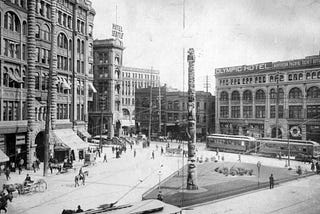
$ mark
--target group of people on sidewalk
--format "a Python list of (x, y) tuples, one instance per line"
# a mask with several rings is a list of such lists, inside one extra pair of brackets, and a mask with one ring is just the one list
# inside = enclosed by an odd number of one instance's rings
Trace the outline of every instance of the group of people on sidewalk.
[(312, 161), (311, 164), (311, 171), (315, 172), (316, 174), (320, 174), (320, 164), (317, 160), (316, 162)]

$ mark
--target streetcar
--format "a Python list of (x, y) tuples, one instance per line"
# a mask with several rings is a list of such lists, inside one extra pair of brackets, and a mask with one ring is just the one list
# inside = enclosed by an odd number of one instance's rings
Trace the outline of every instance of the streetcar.
[(257, 153), (273, 157), (277, 157), (283, 155), (289, 156), (288, 155), (295, 157), (296, 160), (305, 161), (309, 161), (309, 163), (312, 159), (316, 159), (319, 158), (320, 154), (320, 144), (314, 141), (294, 140), (270, 138), (264, 138), (260, 139), (257, 139), (256, 147), (255, 149)]
[(242, 152), (240, 153), (246, 152), (248, 152), (253, 151), (256, 145), (256, 139), (252, 137), (248, 136), (234, 135), (216, 134), (212, 134), (207, 136), (206, 146), (208, 150), (215, 150), (231, 152)]

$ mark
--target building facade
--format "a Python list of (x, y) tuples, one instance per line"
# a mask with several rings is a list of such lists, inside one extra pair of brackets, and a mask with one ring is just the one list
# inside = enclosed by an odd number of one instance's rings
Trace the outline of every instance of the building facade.
[(124, 134), (129, 134), (129, 132), (134, 132), (135, 122), (135, 95), (136, 89), (154, 87), (159, 87), (160, 83), (160, 78), (159, 74), (160, 74), (159, 70), (128, 67), (123, 66), (123, 70), (122, 77), (123, 81), (122, 82), (122, 110), (123, 116), (122, 120), (123, 130)]
[(105, 40), (94, 40), (93, 46), (94, 58), (94, 86), (97, 91), (94, 96), (93, 102), (90, 103), (89, 112), (89, 130), (93, 135), (97, 135), (101, 132), (108, 135), (111, 138), (115, 136), (119, 136), (121, 132), (122, 106), (121, 97), (122, 99), (122, 70), (123, 52), (124, 48), (121, 41), (117, 39), (107, 39)]
[(90, 1), (61, 0), (57, 1), (42, 0), (0, 1), (0, 23), (1, 27), (0, 36), (1, 43), (0, 62), (1, 79), (0, 84), (0, 148), (9, 156), (11, 163), (23, 157), (28, 166), (37, 158), (43, 161), (44, 135), (48, 89), (48, 78), (50, 70), (53, 75), (51, 113), (51, 128), (57, 132), (53, 131), (50, 143), (50, 154), (54, 156), (58, 149), (55, 145), (60, 144), (59, 149), (63, 150), (68, 147), (62, 139), (61, 130), (72, 134), (77, 140), (76, 132), (84, 138), (88, 137), (86, 130), (87, 122), (87, 104), (92, 98), (89, 92), (89, 86), (93, 79), (92, 68), (92, 58), (91, 54), (93, 21), (95, 13)]
[[(177, 90), (172, 90), (164, 86), (164, 87), (152, 89), (152, 103), (151, 126), (152, 133), (160, 133), (163, 135), (176, 139), (182, 138), (185, 139), (185, 132), (187, 125), (187, 117), (188, 113), (187, 109), (188, 99), (188, 94)], [(206, 136), (207, 133), (214, 133), (215, 127), (215, 98), (209, 93), (201, 91), (196, 91), (196, 116), (197, 136), (199, 139)], [(149, 128), (149, 121), (150, 115), (149, 111), (150, 107), (150, 88), (145, 89), (137, 89), (136, 94), (136, 122), (139, 126), (139, 130), (146, 135)], [(161, 108), (158, 108), (160, 104), (159, 99), (160, 94)], [(161, 133), (159, 130), (159, 122), (161, 125)], [(159, 112), (161, 112), (161, 119), (159, 116)]]
[(272, 137), (320, 141), (320, 135), (320, 55), (306, 57), (303, 59), (275, 62), (271, 62), (215, 69), (216, 83), (216, 111), (217, 113), (216, 120), (217, 133), (248, 135), (255, 137)]

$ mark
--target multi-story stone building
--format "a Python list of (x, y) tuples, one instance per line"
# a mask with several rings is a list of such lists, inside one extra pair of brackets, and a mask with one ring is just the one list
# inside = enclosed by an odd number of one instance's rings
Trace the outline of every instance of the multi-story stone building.
[[(161, 134), (169, 136), (173, 138), (184, 138), (185, 131), (187, 126), (187, 117), (188, 93), (175, 90), (171, 90), (166, 87), (161, 87), (160, 91), (161, 105), (161, 109), (159, 109), (159, 88), (152, 88), (152, 106), (151, 127), (152, 133), (159, 133), (159, 111), (161, 111)], [(215, 122), (215, 98), (209, 93), (201, 91), (196, 91), (196, 116), (197, 136), (198, 138), (205, 137), (207, 133), (214, 133), (215, 127), (214, 128)], [(136, 94), (136, 121), (139, 125), (140, 131), (145, 134), (148, 134), (149, 124), (149, 113), (150, 87), (145, 89), (137, 89)]]
[(107, 133), (110, 138), (117, 136), (121, 133), (122, 106), (121, 99), (122, 95), (121, 91), (122, 81), (122, 70), (123, 52), (124, 48), (122, 42), (117, 39), (107, 39), (103, 40), (94, 40), (93, 46), (94, 56), (94, 85), (98, 92), (94, 96), (93, 102), (90, 105), (89, 110), (90, 114), (89, 121), (89, 131), (95, 135), (100, 134), (100, 131)]
[(160, 78), (159, 74), (160, 74), (159, 70), (128, 67), (123, 67), (122, 71), (122, 110), (123, 116), (122, 123), (124, 134), (128, 134), (130, 131), (133, 132), (135, 125), (135, 93), (136, 89), (142, 88), (146, 88), (150, 86), (155, 87), (159, 87), (160, 83)]
[(296, 139), (319, 141), (320, 137), (320, 70), (320, 55), (310, 56), (303, 59), (275, 62), (261, 63), (253, 65), (247, 65), (215, 69), (216, 83), (216, 110), (217, 114), (216, 121), (216, 128), (219, 133), (223, 133), (249, 135), (256, 137), (274, 137)]
[(82, 140), (77, 136), (77, 132), (83, 137), (89, 137), (86, 131), (87, 119), (87, 102), (93, 99), (88, 92), (93, 80), (92, 68), (92, 37), (93, 21), (95, 13), (90, 1), (81, 0), (77, 1), (71, 0), (48, 1), (50, 0), (8, 1), (0, 0), (0, 38), (1, 42), (0, 63), (1, 78), (0, 85), (0, 148), (10, 157), (10, 161), (16, 161), (22, 157), (29, 166), (38, 157), (42, 162), (44, 155), (44, 135), (48, 89), (48, 77), (51, 70), (53, 75), (51, 113), (51, 126), (53, 130), (50, 145), (50, 154), (54, 156), (65, 155), (64, 151), (71, 151), (74, 158), (79, 158), (79, 151), (84, 148), (86, 144), (76, 143)]

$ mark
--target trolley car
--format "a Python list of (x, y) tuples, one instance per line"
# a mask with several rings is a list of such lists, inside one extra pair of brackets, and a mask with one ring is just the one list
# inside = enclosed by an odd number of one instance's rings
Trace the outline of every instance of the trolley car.
[(221, 151), (240, 152), (247, 152), (254, 148), (255, 146), (256, 139), (252, 137), (247, 136), (233, 135), (216, 134), (212, 134), (208, 136), (207, 135), (207, 139), (206, 146), (208, 150), (217, 150)]
[(207, 136), (206, 146), (208, 150), (216, 150), (230, 152), (254, 153), (260, 154), (265, 156), (276, 157), (283, 155), (289, 155), (295, 157), (296, 160), (305, 161), (309, 161), (320, 158), (320, 144), (314, 141), (293, 140), (270, 138), (265, 138), (257, 139), (247, 136), (233, 135), (215, 134)]

